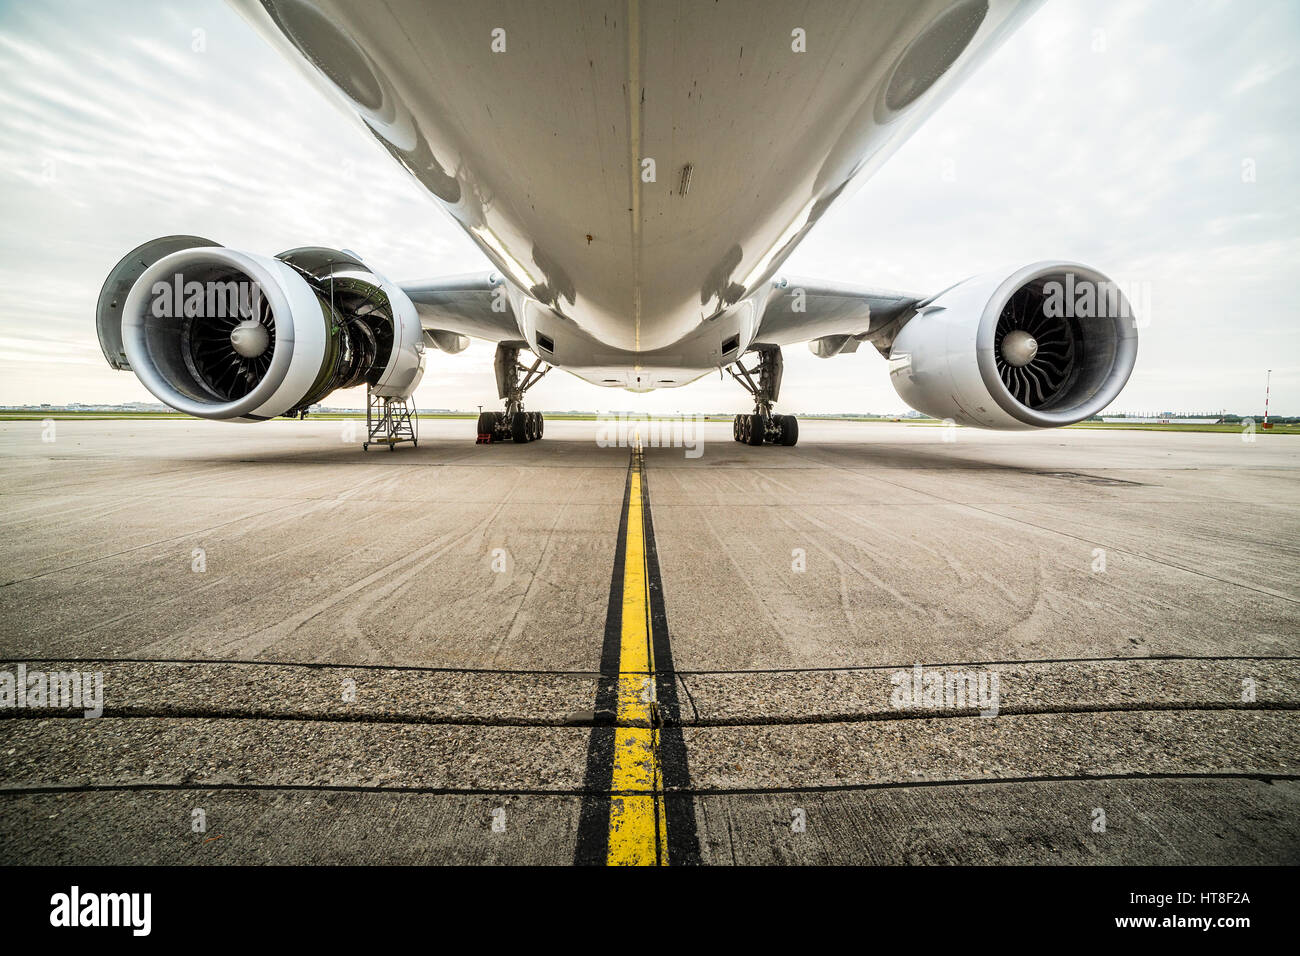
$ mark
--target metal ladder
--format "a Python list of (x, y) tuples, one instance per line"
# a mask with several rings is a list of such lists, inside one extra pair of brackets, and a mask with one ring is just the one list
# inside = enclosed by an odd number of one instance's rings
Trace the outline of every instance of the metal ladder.
[(391, 452), (398, 443), (409, 441), (418, 448), (418, 420), (414, 403), (409, 399), (395, 399), (376, 396), (368, 385), (367, 390), (367, 426), (368, 438), (363, 444), (363, 452), (372, 444), (387, 445)]

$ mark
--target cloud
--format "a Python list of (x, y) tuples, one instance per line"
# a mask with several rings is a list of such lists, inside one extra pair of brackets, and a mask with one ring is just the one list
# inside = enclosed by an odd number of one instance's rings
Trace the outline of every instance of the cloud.
[[(1294, 82), (1300, 8), (1292, 2), (1188, 3), (1181, 0), (1051, 0), (858, 192), (821, 221), (784, 269), (791, 273), (927, 293), (985, 269), (1054, 257), (1084, 260), (1123, 280), (1150, 284), (1152, 312), (1135, 376), (1117, 408), (1254, 411), (1261, 402), (1263, 368), (1274, 366), (1274, 411), (1300, 413), (1298, 339), (1292, 329), (1300, 246), (1300, 156)], [(0, 403), (150, 400), (133, 376), (110, 372), (99, 358), (92, 313), (102, 279), (121, 255), (149, 237), (184, 232), (266, 254), (309, 243), (356, 249), (395, 279), (488, 269), (480, 252), (369, 136), (347, 121), (221, 2), (109, 4), (57, 1), (0, 6), (0, 312)], [(799, 346), (788, 350), (781, 408), (788, 411), (902, 411), (875, 350), (820, 361)], [(693, 386), (641, 396), (596, 388), (557, 372), (531, 393), (535, 408), (744, 410), (744, 392), (712, 373)], [(423, 407), (496, 406), (490, 346), (478, 343), (457, 357), (434, 353), (417, 399)], [(361, 403), (357, 396), (335, 396), (331, 404)]]

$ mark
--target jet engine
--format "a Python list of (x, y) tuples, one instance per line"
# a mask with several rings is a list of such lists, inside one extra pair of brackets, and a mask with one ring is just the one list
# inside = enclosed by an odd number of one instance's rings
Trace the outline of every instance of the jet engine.
[(205, 419), (248, 422), (301, 413), (334, 390), (366, 384), (379, 397), (408, 398), (423, 377), (425, 345), (420, 320), (409, 297), (349, 252), (316, 247), (299, 248), (271, 257), (236, 251), (197, 237), (175, 236), (152, 240), (129, 253), (113, 270), (100, 293), (96, 325), (105, 356), (113, 367), (132, 370), (153, 395), (171, 408)]
[(889, 352), (890, 379), (901, 398), (910, 406), (930, 416), (972, 426), (1001, 429), (1045, 428), (1071, 424), (1095, 415), (1116, 398), (1130, 376), (1137, 354), (1137, 320), (1122, 289), (1101, 273), (1079, 264), (1042, 261), (1009, 274), (988, 274), (963, 281), (918, 306), (917, 314), (899, 329)]

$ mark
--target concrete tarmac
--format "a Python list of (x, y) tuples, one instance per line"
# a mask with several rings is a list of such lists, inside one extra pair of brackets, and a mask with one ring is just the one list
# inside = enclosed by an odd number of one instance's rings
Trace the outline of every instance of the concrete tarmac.
[[(676, 774), (668, 777), (670, 863), (1300, 863), (1300, 442), (1289, 436), (1067, 429), (1014, 435), (920, 425), (807, 422), (795, 449), (733, 444), (728, 423), (705, 424), (697, 447), (646, 447), (643, 467), (672, 672)], [(607, 717), (596, 705), (631, 450), (602, 445), (598, 423), (549, 421), (542, 442), (475, 446), (470, 421), (423, 421), (420, 446), (362, 452), (354, 425), (307, 421), (247, 426), (175, 421), (58, 421), (51, 437), (39, 422), (0, 423), (0, 671), (102, 673), (103, 716), (36, 706), (0, 708), (0, 861), (29, 863), (230, 862), (571, 863), (580, 850), (584, 802), (590, 810), (592, 742)]]

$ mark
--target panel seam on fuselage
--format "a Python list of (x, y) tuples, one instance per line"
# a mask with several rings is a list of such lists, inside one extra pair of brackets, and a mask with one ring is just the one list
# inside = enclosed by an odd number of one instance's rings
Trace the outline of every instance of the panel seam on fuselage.
[[(628, 64), (628, 84), (627, 88), (629, 133), (630, 221), (632, 284), (632, 316), (634, 324), (634, 351), (640, 352), (641, 292), (640, 264), (641, 217), (640, 206), (641, 164), (641, 82), (639, 13), (638, 0), (628, 0), (627, 10)], [(633, 367), (639, 377), (640, 366), (638, 361)]]

